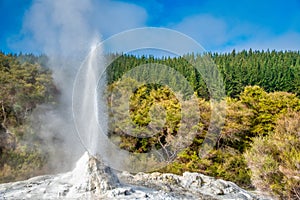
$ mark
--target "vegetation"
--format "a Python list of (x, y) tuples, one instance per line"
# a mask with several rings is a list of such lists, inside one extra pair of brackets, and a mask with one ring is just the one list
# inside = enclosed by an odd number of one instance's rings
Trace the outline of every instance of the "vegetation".
[(39, 104), (49, 102), (53, 102), (57, 91), (56, 90), (52, 80), (51, 72), (46, 68), (41, 66), (40, 64), (44, 57), (36, 57), (32, 55), (5, 55), (0, 52), (0, 83), (1, 87), (0, 94), (0, 167), (0, 182), (20, 179), (31, 176), (39, 171), (44, 163), (45, 159), (39, 152), (38, 140), (37, 133), (33, 132), (29, 125), (28, 120), (33, 109)]
[[(197, 126), (197, 132), (191, 145), (187, 148), (180, 152), (175, 160), (160, 171), (165, 172), (169, 172), (180, 174), (186, 171), (192, 171), (204, 173), (213, 176), (233, 181), (244, 187), (249, 188), (253, 187), (251, 180), (251, 171), (247, 166), (249, 155), (246, 160), (244, 154), (251, 149), (257, 138), (269, 137), (276, 128), (278, 119), (282, 116), (292, 111), (300, 114), (300, 100), (296, 95), (284, 92), (278, 92), (268, 93), (258, 86), (247, 86), (238, 98), (227, 97), (227, 114), (224, 126), (221, 133), (218, 137), (216, 147), (205, 157), (198, 157), (208, 130), (211, 116), (211, 110), (210, 103), (204, 99), (198, 98), (198, 104), (200, 112), (200, 120)], [(109, 104), (113, 115), (111, 118), (109, 135), (120, 147), (131, 152), (140, 153), (149, 152), (154, 146), (156, 149), (168, 147), (168, 140), (165, 138), (171, 138), (177, 134), (181, 124), (182, 125), (180, 112), (182, 112), (180, 105), (172, 91), (165, 87), (158, 87), (142, 85), (132, 96), (130, 100), (130, 117), (124, 116), (128, 108), (124, 107), (124, 102), (121, 96), (128, 93), (126, 86), (134, 84), (134, 80), (128, 79), (124, 82), (115, 82), (123, 87), (118, 87), (118, 94), (117, 103)], [(161, 129), (155, 128), (147, 131), (146, 127), (150, 121), (149, 111), (154, 104), (164, 105), (164, 110), (166, 113), (166, 121)], [(131, 129), (125, 128), (134, 124), (138, 125)], [(148, 135), (156, 130), (158, 133), (154, 135)], [(186, 132), (186, 141), (190, 137)], [(294, 151), (299, 157), (300, 151)], [(128, 136), (128, 129), (132, 131)]]
[[(108, 135), (113, 142), (123, 149), (135, 153), (142, 153), (149, 152), (153, 149), (161, 149), (165, 153), (162, 157), (168, 161), (168, 165), (159, 171), (180, 174), (186, 171), (198, 172), (232, 181), (246, 188), (254, 187), (272, 192), (283, 199), (299, 199), (300, 184), (299, 180), (300, 162), (299, 124), (300, 112), (300, 52), (252, 51), (244, 51), (221, 54), (213, 53), (208, 54), (215, 63), (223, 78), (226, 95), (225, 99), (217, 99), (222, 106), (226, 101), (226, 117), (223, 125), (218, 119), (211, 119), (212, 110), (209, 91), (202, 76), (187, 60), (199, 59), (202, 55), (189, 54), (183, 57), (167, 57), (161, 58), (127, 55), (109, 55), (110, 59), (114, 60), (107, 69), (107, 97), (109, 116), (109, 130)], [(0, 148), (0, 167), (1, 181), (6, 181), (28, 176), (42, 168), (46, 161), (46, 156), (40, 152), (38, 134), (30, 126), (29, 117), (34, 108), (39, 104), (53, 102), (58, 92), (53, 84), (50, 71), (46, 68), (42, 67), (47, 60), (45, 56), (36, 57), (32, 55), (8, 55), (0, 54), (0, 81), (1, 85), (0, 98), (0, 135), (1, 139)], [(217, 137), (215, 146), (204, 158), (199, 154), (209, 131), (217, 132), (219, 130), (211, 130), (210, 123), (219, 123), (223, 128)], [(177, 78), (172, 70), (169, 71), (162, 67), (162, 71), (147, 70), (147, 64), (155, 63), (159, 66), (166, 66), (183, 75), (188, 82)], [(151, 77), (155, 76), (158, 81), (154, 83), (145, 83), (137, 77)], [(146, 65), (137, 75), (133, 70), (137, 66)], [(166, 80), (166, 76), (171, 77), (167, 80), (171, 83), (172, 87), (163, 84)], [(176, 136), (180, 136), (181, 143), (173, 143)], [(27, 145), (24, 140), (33, 141), (34, 145)], [(188, 85), (192, 86), (193, 93), (189, 90)], [(194, 110), (195, 106), (198, 112), (196, 117)], [(196, 98), (192, 97), (194, 91)]]
[[(276, 154), (274, 150), (275, 145), (269, 142), (270, 138), (274, 139), (274, 132), (278, 132), (278, 121), (284, 116), (289, 116), (291, 112), (299, 114), (300, 110), (299, 87), (300, 56), (299, 52), (279, 52), (271, 51), (261, 52), (249, 50), (237, 53), (234, 51), (228, 54), (209, 54), (217, 65), (222, 74), (227, 96), (225, 100), (227, 105), (226, 110), (227, 114), (221, 134), (217, 137), (217, 143), (212, 151), (205, 157), (200, 157), (199, 153), (209, 128), (211, 117), (210, 95), (200, 74), (186, 60), (191, 59), (197, 59), (200, 55), (188, 55), (184, 57), (172, 58), (137, 57), (130, 55), (111, 55), (115, 60), (109, 67), (108, 72), (109, 92), (113, 94), (114, 88), (118, 88), (118, 97), (115, 103), (109, 98), (111, 113), (109, 136), (122, 148), (135, 153), (148, 152), (153, 148), (160, 149), (166, 148), (170, 142), (166, 140), (176, 136), (182, 124), (182, 117), (178, 112), (182, 112), (180, 95), (188, 95), (184, 89), (180, 94), (174, 89), (161, 85), (137, 83), (131, 79), (120, 79), (124, 74), (128, 75), (133, 68), (144, 64), (157, 63), (169, 66), (182, 73), (196, 92), (200, 113), (200, 120), (197, 126), (197, 130), (190, 145), (178, 154), (174, 161), (159, 171), (181, 174), (185, 171), (195, 171), (232, 181), (246, 188), (256, 187), (260, 189), (268, 189), (283, 198), (296, 198), (299, 182), (295, 175), (299, 170), (299, 166), (295, 164), (291, 166), (272, 163), (278, 168), (286, 170), (293, 170), (294, 179), (289, 175), (277, 177), (280, 170), (271, 171), (275, 168), (267, 168), (262, 166), (268, 162), (263, 156), (254, 154), (263, 154), (267, 156), (274, 154), (279, 157), (274, 158), (278, 163), (287, 158)], [(153, 130), (145, 129), (152, 122), (151, 111), (154, 105), (162, 105), (163, 109), (159, 112), (166, 114), (166, 121), (161, 129), (156, 128), (156, 135)], [(291, 148), (286, 148), (286, 152), (281, 152), (285, 155), (293, 154), (293, 162), (300, 156), (299, 149)], [(129, 108), (124, 107), (122, 96), (132, 94), (129, 101)], [(128, 126), (133, 127), (134, 136), (126, 131)], [(186, 88), (180, 80), (173, 80), (182, 88)], [(138, 86), (135, 91), (129, 91), (133, 84)], [(125, 117), (126, 109), (130, 110), (130, 115)], [(294, 135), (294, 139), (299, 141), (299, 135)], [(171, 77), (176, 77), (168, 73), (163, 73)], [(292, 161), (285, 160), (284, 162), (292, 163)], [(150, 137), (140, 137), (144, 134)], [(155, 71), (154, 76), (160, 73)], [(259, 142), (262, 140), (270, 143)], [(262, 145), (265, 150), (261, 151)]]

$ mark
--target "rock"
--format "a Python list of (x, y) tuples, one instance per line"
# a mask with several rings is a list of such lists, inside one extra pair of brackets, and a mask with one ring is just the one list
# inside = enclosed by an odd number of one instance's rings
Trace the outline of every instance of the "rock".
[(185, 172), (184, 174), (183, 172), (183, 176), (180, 183), (181, 183), (181, 186), (185, 188), (197, 188), (202, 187), (203, 181), (200, 175), (201, 174), (195, 173), (189, 173)]
[(84, 192), (88, 192), (90, 191), (96, 194), (104, 194), (107, 190), (111, 190), (117, 187), (119, 184), (118, 178), (112, 173), (111, 169), (103, 164), (100, 160), (88, 155), (87, 151), (76, 164), (75, 169), (71, 172), (72, 176), (70, 182), (72, 186), (67, 196), (70, 195), (72, 196), (73, 193)]
[(148, 199), (167, 199), (171, 200), (176, 199), (209, 199), (213, 200), (224, 199), (236, 199), (247, 200), (272, 199), (270, 198), (263, 198), (259, 195), (255, 195), (238, 187), (238, 186), (231, 182), (216, 179), (202, 174), (186, 172), (181, 176), (168, 173), (163, 174), (158, 172), (152, 173), (139, 173), (134, 175), (127, 172), (121, 172), (116, 175), (109, 167), (105, 166), (101, 160), (95, 158), (85, 153), (77, 163), (75, 168), (71, 172), (55, 175), (48, 175), (35, 177), (24, 181), (10, 183), (0, 184), (0, 199)]
[(171, 174), (163, 174), (155, 172), (150, 174), (144, 173), (140, 173), (133, 175), (127, 172), (123, 172), (119, 174), (119, 179), (124, 183), (135, 185), (140, 185), (153, 188), (169, 193), (190, 195), (192, 199), (218, 199), (222, 200), (229, 199), (254, 200), (270, 199), (272, 198), (263, 197), (253, 194), (247, 191), (240, 188), (235, 184), (231, 182), (217, 179), (197, 173), (185, 172), (182, 176)]

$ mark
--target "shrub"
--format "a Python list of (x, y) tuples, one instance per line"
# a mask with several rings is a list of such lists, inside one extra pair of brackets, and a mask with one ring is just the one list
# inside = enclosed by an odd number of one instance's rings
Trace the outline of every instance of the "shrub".
[(252, 148), (245, 153), (245, 157), (247, 161), (248, 165), (252, 172), (252, 179), (253, 183), (257, 188), (271, 192), (283, 199), (299, 199), (300, 191), (300, 139), (300, 112), (288, 112), (288, 113), (279, 117), (276, 123), (275, 130), (267, 136), (263, 137), (264, 136), (254, 138)]

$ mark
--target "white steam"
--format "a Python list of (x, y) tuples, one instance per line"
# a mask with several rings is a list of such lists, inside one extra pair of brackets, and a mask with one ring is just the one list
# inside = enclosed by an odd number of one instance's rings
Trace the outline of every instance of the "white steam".
[[(26, 13), (24, 17), (23, 27), (18, 41), (15, 41), (12, 45), (14, 49), (19, 50), (45, 53), (50, 58), (49, 63), (49, 67), (53, 70), (54, 81), (61, 93), (58, 105), (52, 107), (42, 106), (35, 110), (33, 117), (40, 135), (45, 143), (44, 149), (51, 154), (49, 159), (56, 171), (68, 170), (82, 154), (85, 150), (82, 145), (78, 137), (74, 123), (72, 113), (72, 95), (73, 85), (77, 71), (84, 60), (91, 50), (91, 47), (96, 45), (101, 39), (101, 33), (108, 34), (116, 33), (125, 29), (134, 28), (143, 24), (146, 18), (145, 11), (139, 7), (124, 3), (104, 0), (97, 1), (95, 0), (34, 0), (32, 5)], [(92, 137), (84, 140), (93, 141)], [(125, 11), (123, 15), (119, 13)], [(92, 71), (87, 75), (92, 75)], [(92, 84), (96, 83), (95, 79)]]
[(45, 1), (35, 1), (31, 8), (27, 13), (24, 20), (24, 29), (32, 34), (31, 40), (32, 44), (38, 46), (45, 53), (49, 56), (49, 67), (53, 70), (55, 83), (61, 92), (59, 103), (55, 108), (41, 108), (34, 113), (40, 124), (40, 134), (45, 144), (46, 152), (50, 152), (50, 166), (54, 171), (68, 170), (72, 165), (82, 154), (84, 150), (78, 138), (72, 117), (72, 90), (75, 75), (81, 63), (89, 51), (92, 44), (100, 39), (95, 28), (90, 27), (88, 21), (84, 16), (88, 14), (93, 7), (91, 1), (81, 0), (75, 2), (70, 0), (62, 1), (43, 0)]

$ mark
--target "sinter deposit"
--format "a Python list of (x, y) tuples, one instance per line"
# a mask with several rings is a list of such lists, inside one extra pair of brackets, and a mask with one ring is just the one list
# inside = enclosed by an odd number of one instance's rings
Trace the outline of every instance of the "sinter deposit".
[(121, 172), (116, 175), (109, 167), (105, 167), (101, 161), (85, 153), (77, 163), (73, 171), (56, 175), (47, 175), (35, 177), (24, 181), (0, 184), (0, 199), (239, 199), (243, 200), (258, 199), (271, 199), (269, 198), (256, 196), (251, 193), (240, 188), (231, 182), (220, 180), (197, 173), (191, 173), (187, 172), (180, 176), (172, 174), (150, 173), (152, 174), (140, 173), (133, 175), (127, 172)]

